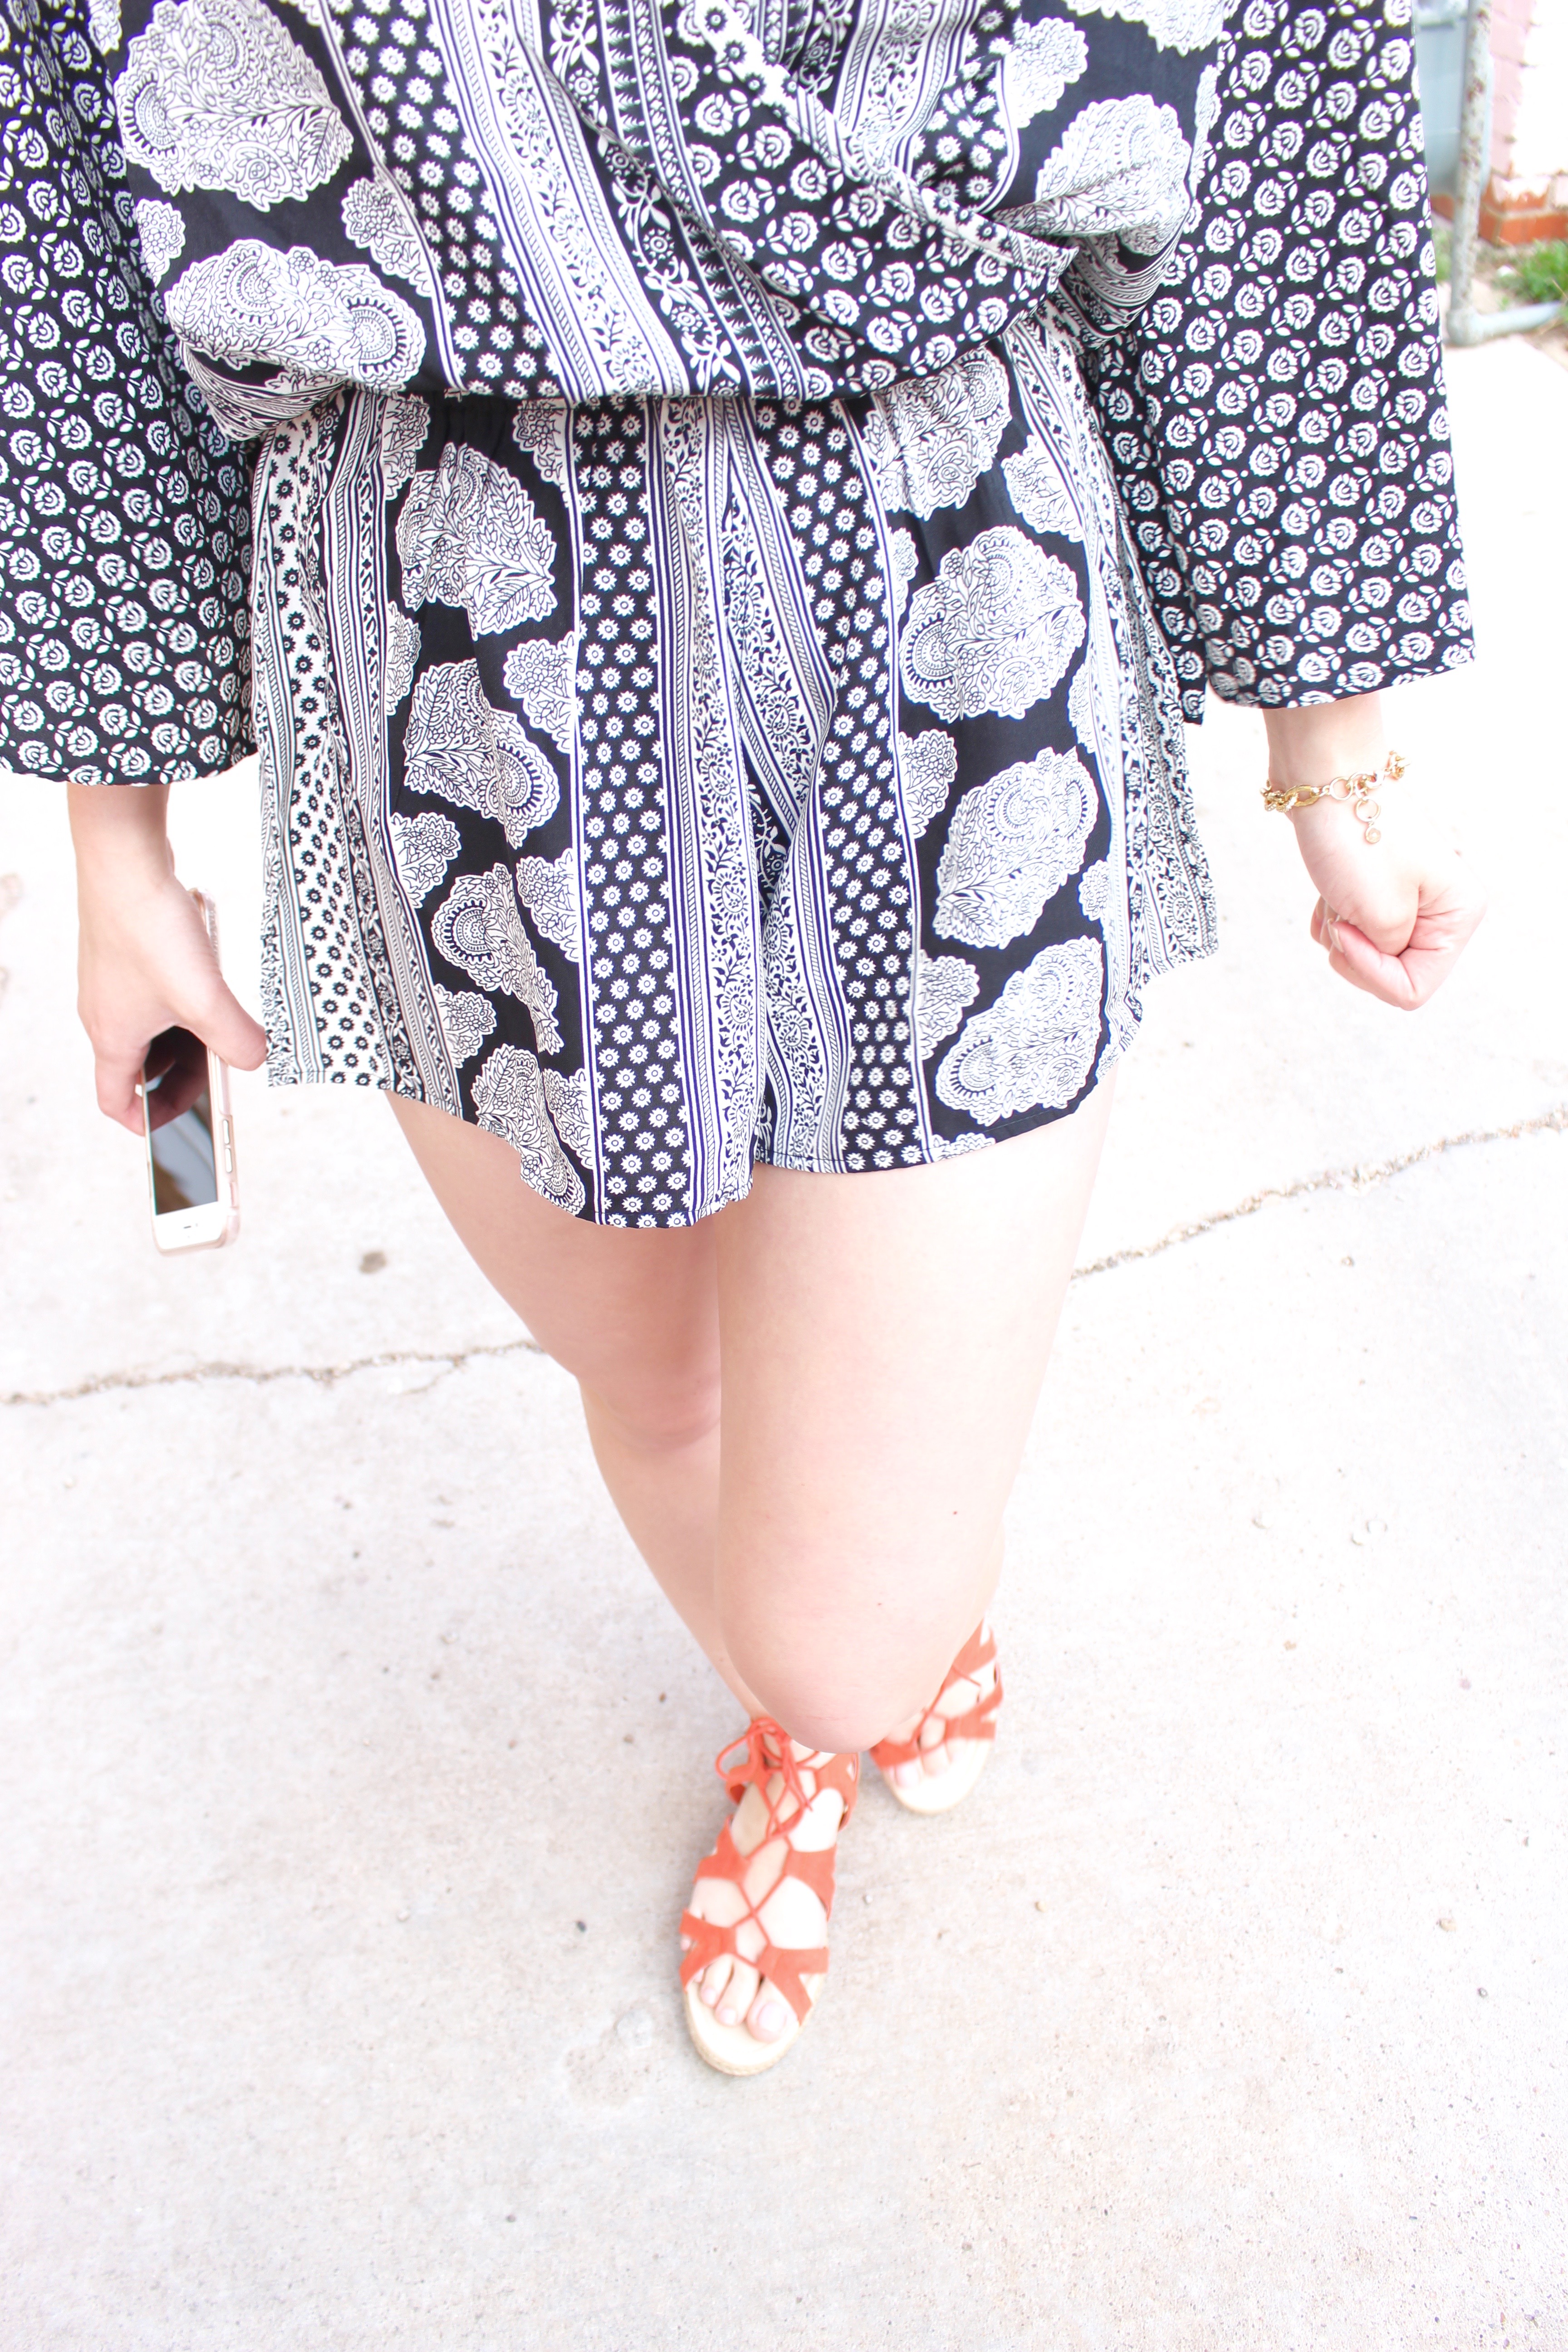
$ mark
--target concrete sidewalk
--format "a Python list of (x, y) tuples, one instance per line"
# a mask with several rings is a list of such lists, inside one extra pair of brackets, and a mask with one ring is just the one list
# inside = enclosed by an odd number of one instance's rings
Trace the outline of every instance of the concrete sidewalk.
[[(1449, 358), (1483, 663), (1400, 701), (1414, 790), (1447, 799), (1493, 885), (1493, 913), (1449, 990), (1414, 1024), (1333, 985), (1306, 936), (1307, 893), (1284, 826), (1259, 812), (1260, 728), (1223, 711), (1194, 740), (1226, 929), (1224, 956), (1153, 992), (1014, 1513), (1000, 1622), (1009, 1695), (995, 1764), (952, 1821), (914, 1822), (872, 1787), (842, 1850), (832, 1981), (810, 2032), (778, 2073), (749, 2085), (710, 2076), (687, 2047), (674, 1985), (674, 1923), (722, 1806), (707, 1769), (735, 1713), (651, 1587), (598, 1490), (571, 1392), (456, 1249), (379, 1101), (238, 1090), (247, 1235), (235, 1252), (163, 1265), (150, 1250), (136, 1146), (97, 1118), (72, 1003), (70, 894), (58, 794), (4, 785), (0, 864), (23, 887), (0, 929), (0, 1481), (1, 1852), (0, 2341), (8, 2352), (856, 2352), (1568, 2347), (1563, 1831), (1568, 1666), (1568, 1023), (1560, 955), (1568, 857), (1562, 719), (1568, 374), (1507, 344)], [(255, 819), (246, 776), (182, 796), (182, 868), (221, 897), (231, 971), (254, 971)]]

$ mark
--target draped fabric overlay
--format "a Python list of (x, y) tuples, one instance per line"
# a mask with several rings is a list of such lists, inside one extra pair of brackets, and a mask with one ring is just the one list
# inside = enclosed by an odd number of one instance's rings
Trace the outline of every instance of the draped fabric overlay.
[(14, 0), (9, 25), (0, 18), (0, 757), (16, 769), (92, 784), (170, 781), (220, 771), (247, 749), (245, 466), (221, 438), (179, 367), (142, 268), (102, 66), (88, 37), (86, 5), (57, 7), (46, 39), (33, 0)]
[(277, 1076), (388, 1086), (504, 1135), (532, 1187), (568, 1212), (616, 1223), (682, 1224), (744, 1194), (755, 1158), (802, 1169), (890, 1168), (981, 1147), (1071, 1109), (1133, 1034), (1147, 978), (1212, 947), (1212, 905), (1184, 796), (1173, 677), (1143, 599), (1070, 345), (1026, 326), (945, 375), (853, 404), (644, 399), (584, 408), (347, 393), (268, 438), (258, 469), (256, 682), (268, 856), (267, 1016)]
[(1276, 0), (1248, 0), (1236, 24), (1201, 217), (1181, 245), (1171, 279), (1125, 334), (1088, 348), (1085, 362), (1146, 572), (1182, 682), (1185, 716), (1201, 719), (1205, 686), (1240, 703), (1289, 704), (1373, 690), (1468, 662), (1472, 651), (1436, 325), (1436, 291), (1407, 8), (1342, 0), (1299, 10)]
[(615, 396), (725, 393), (825, 398), (937, 371), (1030, 310), (1068, 274), (1088, 315), (1110, 326), (1147, 299), (1191, 207), (1217, 100), (1214, 51), (1224, 0), (1069, 7), (1024, 26), (1018, 0), (872, 0), (842, 16), (721, 0), (124, 0), (109, 26), (116, 105), (151, 272), (218, 415), (237, 430), (264, 430), (334, 384), (587, 401)]

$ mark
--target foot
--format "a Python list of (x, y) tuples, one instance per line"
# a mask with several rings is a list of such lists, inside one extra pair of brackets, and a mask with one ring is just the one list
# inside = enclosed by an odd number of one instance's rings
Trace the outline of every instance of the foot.
[[(962, 1653), (932, 1703), (894, 1728), (873, 1752), (891, 1790), (907, 1806), (924, 1812), (945, 1810), (973, 1786), (988, 1760), (1000, 1691), (995, 1649), (985, 1622)], [(963, 1725), (965, 1718), (986, 1725), (985, 1734), (978, 1738), (947, 1727)], [(915, 1756), (882, 1758), (880, 1750), (913, 1748), (920, 1752)]]
[[(778, 1954), (823, 1951), (827, 1942), (827, 1909), (816, 1890), (789, 1867), (788, 1855), (827, 1855), (834, 1848), (847, 1809), (839, 1788), (820, 1783), (820, 1776), (834, 1756), (790, 1743), (797, 1794), (790, 1789), (776, 1749), (758, 1760), (773, 1765), (746, 1787), (729, 1825), (730, 1841), (741, 1864), (738, 1878), (711, 1874), (700, 1866), (689, 1908), (692, 1916), (731, 1931), (736, 1950), (720, 1954), (693, 1979), (688, 1990), (721, 2027), (749, 2037), (760, 2060), (765, 2049), (792, 2039), (799, 2025), (795, 2008), (782, 1987), (772, 1982), (758, 1964), (770, 1945)], [(814, 2002), (824, 1980), (822, 1974), (801, 1974), (799, 1988)], [(682, 1934), (682, 1950), (690, 1950), (695, 1937)], [(704, 2055), (712, 2056), (706, 2036), (699, 2042)], [(821, 1865), (807, 1874), (822, 1878)]]

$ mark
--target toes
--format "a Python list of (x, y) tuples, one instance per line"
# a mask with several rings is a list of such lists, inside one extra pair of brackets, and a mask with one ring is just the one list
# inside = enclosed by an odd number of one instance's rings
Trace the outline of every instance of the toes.
[(955, 1759), (952, 1750), (944, 1739), (939, 1744), (927, 1748), (922, 1753), (920, 1766), (915, 1777), (937, 1776), (950, 1769)]
[(760, 1979), (755, 1969), (742, 1962), (734, 1962), (730, 1979), (715, 2011), (719, 2023), (725, 2025), (738, 2024), (756, 2000)]
[(723, 1956), (710, 1964), (704, 1974), (700, 1986), (700, 1998), (706, 2006), (714, 2007), (729, 1982), (735, 1964), (730, 1956)]
[(794, 2013), (782, 1998), (764, 1981), (747, 2016), (747, 2026), (754, 2039), (763, 2042), (776, 2042), (786, 2032)]
[(894, 1765), (891, 1776), (895, 1786), (907, 1789), (918, 1785), (924, 1776), (927, 1766), (921, 1759), (913, 1759)]

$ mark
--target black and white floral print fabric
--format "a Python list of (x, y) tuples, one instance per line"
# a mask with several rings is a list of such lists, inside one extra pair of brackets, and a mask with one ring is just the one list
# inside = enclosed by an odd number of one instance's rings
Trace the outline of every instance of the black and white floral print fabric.
[(867, 0), (836, 16), (717, 0), (104, 0), (94, 20), (112, 60), (115, 99), (150, 269), (219, 414), (255, 430), (302, 411), (334, 385), (568, 399), (704, 393), (825, 398), (936, 371), (1028, 312), (1076, 268), (1085, 303), (1109, 321), (1145, 301), (1191, 205), (1217, 99), (1214, 53), (1224, 0), (1121, 0), (1115, 8), (1058, 6), (1026, 26), (1016, 0)]
[[(1006, 315), (1022, 266), (941, 235), (805, 155), (781, 179), (775, 58), (800, 123), (820, 139), (826, 102), (929, 204), (971, 213), (1028, 244), (1075, 335), (1193, 720), (1208, 683), (1237, 701), (1295, 702), (1431, 673), (1469, 656), (1405, 0), (1253, 1), (1217, 44), (1211, 0), (1071, 7), (1037, 20), (978, 7), (965, 28), (906, 0), (889, 15), (761, 11), (757, 72), (691, 16), (602, 16), (574, 0), (540, 29), (549, 66), (508, 48), (499, 1), (200, 0), (90, 1), (62, 7), (8, 0), (0, 15), (7, 419), (0, 488), (0, 756), (26, 770), (118, 782), (199, 772), (244, 752), (246, 472), (182, 385), (149, 281), (186, 289), (186, 324), (221, 320), (224, 359), (184, 354), (233, 433), (269, 428), (342, 378), (391, 388), (413, 373), (516, 397), (565, 383), (845, 384), (936, 362)], [(1163, 287), (1180, 173), (1195, 171), (1211, 117), (1218, 143), (1197, 216)], [(136, 166), (126, 174), (99, 51), (108, 53)], [(711, 232), (637, 154), (705, 194)], [(1164, 93), (1107, 94), (1132, 58)]]
[[(218, 765), (242, 743), (239, 515), (246, 469), (174, 394), (159, 304), (215, 416), (255, 452), (253, 645), (267, 866), (264, 1001), (275, 1077), (390, 1087), (506, 1136), (530, 1184), (568, 1213), (616, 1223), (683, 1224), (743, 1195), (753, 1161), (843, 1171), (916, 1164), (984, 1147), (1069, 1112), (1132, 1037), (1146, 979), (1213, 947), (1213, 906), (1185, 782), (1178, 683), (1142, 572), (1185, 665), (1258, 699), (1353, 690), (1368, 662), (1436, 667), (1460, 642), (1452, 512), (1431, 504), (1443, 458), (1432, 320), (1424, 316), (1407, 46), (1386, 18), (1331, 0), (1219, 43), (1220, 0), (1075, 0), (1026, 21), (1014, 0), (862, 0), (858, 11), (800, 14), (773, 0), (543, 0), (523, 32), (510, 0), (91, 0), (90, 39), (110, 62), (118, 145), (79, 19), (4, 0), (29, 75), (8, 86), (16, 212), (12, 536), (9, 731), (31, 766), (116, 782)], [(1161, 289), (1216, 125), (1219, 162), (1182, 278)], [(1360, 110), (1347, 74), (1355, 56), (1381, 85)]]
[(1201, 719), (1205, 687), (1236, 702), (1285, 705), (1374, 690), (1468, 661), (1473, 649), (1457, 520), (1407, 1), (1328, 0), (1302, 9), (1278, 0), (1246, 0), (1225, 65), (1220, 119), (1199, 217), (1179, 249), (1171, 280), (1126, 333), (1087, 347), (1085, 362), (1145, 571), (1181, 679), (1186, 718)]
[(1213, 912), (1185, 788), (1174, 679), (1141, 590), (1072, 346), (1062, 331), (1025, 325), (945, 372), (851, 403), (644, 400), (580, 406), (352, 392), (267, 436), (258, 465), (255, 670), (268, 880), (263, 1001), (277, 1078), (389, 1087), (505, 1136), (539, 1193), (570, 1213), (612, 1223), (683, 1224), (744, 1195), (754, 1161), (843, 1171), (917, 1164), (985, 1147), (1068, 1112), (1131, 1040), (1151, 974), (1209, 951)]
[(36, 0), (6, 0), (0, 24), (0, 755), (13, 769), (94, 783), (161, 782), (221, 771), (250, 746), (247, 661), (247, 467), (222, 438), (181, 368), (142, 271), (102, 65), (88, 37), (86, 7), (54, 7), (45, 26)]

